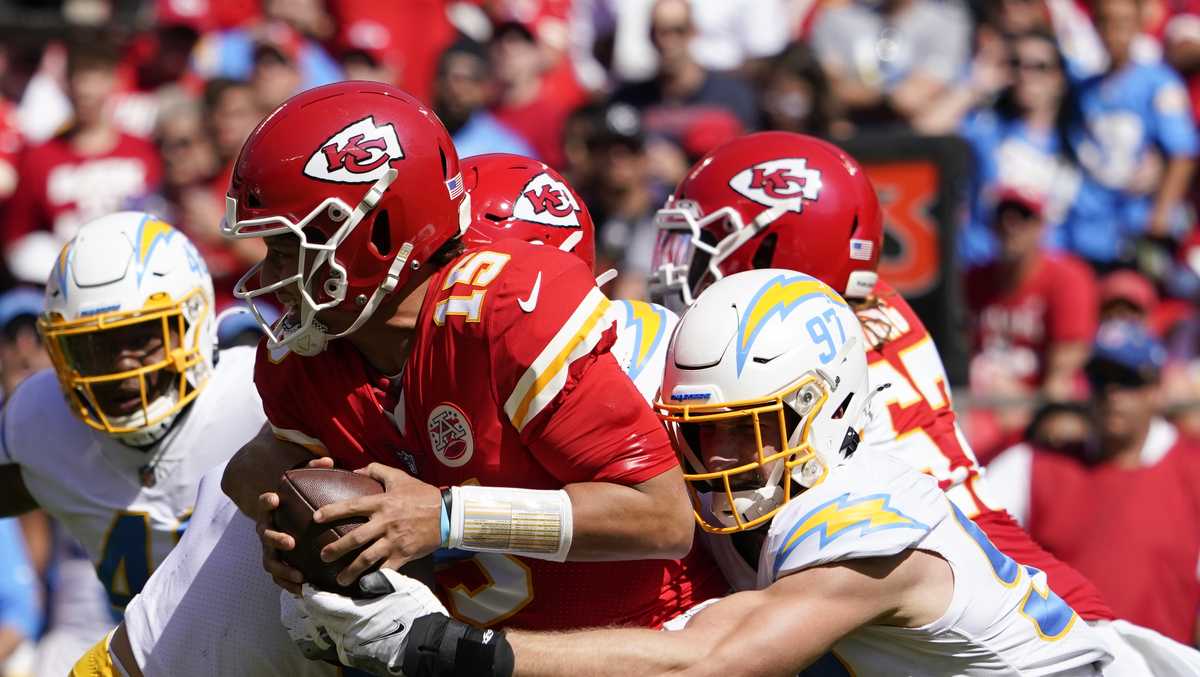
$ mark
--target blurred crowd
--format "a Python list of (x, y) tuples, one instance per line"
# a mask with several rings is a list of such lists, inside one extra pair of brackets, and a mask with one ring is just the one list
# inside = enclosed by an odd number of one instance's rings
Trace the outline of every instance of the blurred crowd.
[[(0, 283), (0, 386), (7, 392), (25, 375), (47, 365), (34, 327), (39, 287), (80, 223), (121, 208), (152, 210), (187, 232), (209, 262), (221, 306), (231, 305), (235, 280), (263, 254), (260, 239), (224, 240), (219, 233), (230, 169), (243, 141), (264, 115), (296, 91), (345, 78), (393, 82), (431, 103), (452, 134), (461, 156), (508, 151), (538, 157), (561, 171), (583, 197), (597, 225), (598, 269), (618, 268), (613, 297), (642, 297), (655, 238), (652, 216), (691, 164), (724, 141), (748, 132), (775, 128), (833, 139), (958, 136), (971, 151), (967, 195), (956, 232), (957, 269), (969, 322), (970, 363), (959, 399), (967, 436), (984, 462), (1025, 441), (1099, 463), (1149, 444), (1150, 433), (1200, 437), (1200, 236), (1195, 165), (1200, 97), (1200, 0), (289, 0), (6, 0), (0, 6)], [(32, 635), (54, 621), (38, 614), (45, 602), (0, 602), (0, 657), (10, 650), (7, 627)], [(34, 575), (50, 581), (55, 539), (44, 522), (23, 522)], [(1022, 475), (1005, 472), (1005, 494), (1020, 502)]]

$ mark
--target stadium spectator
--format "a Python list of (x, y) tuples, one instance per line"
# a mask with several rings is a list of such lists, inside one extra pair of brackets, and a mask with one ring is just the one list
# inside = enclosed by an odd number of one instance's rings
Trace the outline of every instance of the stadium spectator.
[(811, 34), (813, 45), (830, 78), (834, 94), (846, 108), (851, 121), (859, 125), (904, 124), (940, 97), (951, 91), (954, 82), (967, 66), (970, 56), (970, 25), (968, 16), (957, 3), (928, 0), (852, 0), (840, 5), (827, 7), (816, 18)]
[(164, 163), (164, 179), (160, 206), (151, 202), (145, 205), (151, 211), (175, 224), (189, 236), (207, 263), (213, 280), (219, 309), (233, 302), (232, 288), (243, 272), (256, 261), (245, 257), (261, 255), (261, 250), (241, 241), (221, 237), (218, 226), (224, 215), (224, 195), (217, 185), (222, 168), (215, 146), (208, 135), (199, 103), (188, 100), (183, 100), (164, 108), (160, 117), (156, 138)]
[(653, 6), (650, 29), (653, 45), (658, 57), (658, 69), (655, 77), (647, 81), (624, 84), (613, 93), (612, 101), (631, 105), (641, 111), (647, 129), (681, 140), (694, 119), (714, 109), (726, 110), (736, 116), (745, 130), (753, 131), (758, 128), (758, 111), (754, 93), (746, 83), (730, 75), (708, 70), (696, 60), (690, 47), (696, 34), (691, 7), (686, 0), (657, 0)]
[(456, 148), (462, 157), (495, 152), (504, 152), (536, 157), (536, 153), (525, 139), (495, 118), (486, 108), (494, 84), (486, 52), (481, 45), (467, 38), (463, 38), (449, 46), (439, 59), (437, 77), (434, 90), (434, 109), (452, 136)]
[(1132, 270), (1124, 269), (1115, 271), (1102, 278), (1099, 287), (1099, 321), (1103, 323), (1114, 320), (1122, 320), (1145, 325), (1158, 306), (1158, 296), (1153, 284), (1141, 274)]
[[(765, 69), (764, 84), (759, 96), (759, 103), (764, 129), (787, 131), (825, 137), (833, 135), (838, 123), (840, 113), (823, 69), (809, 46), (802, 42), (795, 42), (772, 60)], [(846, 131), (843, 124), (838, 135), (844, 135)]]
[(1029, 32), (994, 46), (1000, 53), (991, 57), (985, 53), (976, 58), (970, 86), (943, 99), (941, 115), (947, 114), (949, 108), (979, 106), (962, 122), (961, 133), (974, 150), (975, 169), (970, 199), (970, 217), (957, 243), (961, 257), (968, 265), (985, 263), (997, 255), (997, 244), (991, 226), (996, 204), (996, 191), (999, 186), (1016, 186), (1038, 197), (1045, 205), (1045, 219), (1051, 231), (1061, 224), (1079, 191), (1080, 171), (1067, 138), (1076, 117), (1076, 106), (1068, 88), (1065, 64), (1051, 33)]
[[(376, 0), (327, 0), (326, 4), (338, 25), (345, 44), (370, 47), (391, 72), (389, 82), (393, 82), (423, 101), (431, 101), (438, 58), (444, 49), (456, 39), (456, 31), (449, 18), (450, 8), (445, 0), (407, 0), (403, 2), (380, 2)], [(459, 8), (467, 7), (467, 3), (458, 3)], [(349, 79), (356, 79), (347, 72)]]
[(1200, 581), (1195, 572), (1200, 555), (1200, 504), (1195, 499), (1195, 488), (1200, 482), (1200, 448), (1159, 416), (1159, 378), (1165, 356), (1163, 348), (1140, 324), (1115, 322), (1101, 326), (1087, 371), (1093, 394), (1092, 431), (1084, 447), (1076, 453), (1055, 452), (1023, 443), (1001, 454), (987, 469), (992, 490), (1040, 544), (1093, 581), (1119, 617), (1156, 630), (1184, 644), (1195, 644), (1200, 600)]
[(49, 357), (43, 347), (37, 328), (37, 320), (43, 309), (43, 295), (41, 290), (21, 287), (0, 294), (0, 398), (6, 397), (28, 376), (51, 365)]
[(531, 28), (523, 23), (511, 21), (497, 26), (489, 46), (493, 70), (499, 86), (499, 96), (491, 111), (497, 119), (529, 142), (539, 158), (552, 166), (561, 166), (563, 162), (562, 137), (564, 124), (571, 111), (584, 103), (585, 95), (569, 72), (569, 64), (560, 57), (556, 63), (550, 52), (539, 45)]
[(115, 211), (133, 200), (142, 199), (156, 189), (161, 177), (161, 162), (155, 148), (148, 142), (120, 131), (114, 124), (108, 110), (116, 88), (116, 52), (99, 44), (79, 44), (72, 49), (68, 62), (67, 89), (75, 115), (69, 127), (51, 139), (24, 152), (19, 163), (19, 184), (0, 219), (5, 256), (10, 270), (20, 280), (43, 284), (59, 250), (84, 221)]
[(646, 139), (636, 109), (624, 104), (613, 105), (592, 110), (593, 119), (580, 128), (585, 131), (590, 180), (575, 186), (583, 195), (597, 229), (597, 270), (615, 266), (622, 272), (612, 292), (614, 298), (643, 298), (656, 233), (652, 219), (671, 187), (653, 180)]
[(269, 23), (260, 27), (253, 45), (253, 65), (249, 81), (255, 96), (257, 107), (263, 111), (270, 111), (301, 89), (302, 80), (300, 63), (303, 45), (299, 36), (285, 24)]
[[(291, 3), (284, 1), (263, 3), (267, 19), (229, 29), (211, 32), (201, 36), (194, 51), (192, 64), (197, 76), (205, 80), (222, 78), (245, 81), (252, 77), (257, 62), (256, 55), (261, 43), (280, 42), (287, 51), (300, 77), (295, 89), (305, 89), (337, 81), (343, 76), (337, 63), (319, 43), (290, 24), (289, 20), (296, 20), (285, 8)], [(272, 9), (282, 13), (271, 15)]]
[(1132, 242), (1142, 233), (1163, 237), (1178, 229), (1172, 221), (1191, 179), (1198, 145), (1187, 93), (1178, 75), (1160, 61), (1144, 62), (1133, 59), (1133, 43), (1141, 28), (1140, 4), (1135, 0), (1104, 0), (1096, 4), (1096, 24), (1110, 60), (1108, 70), (1079, 83), (1079, 98), (1084, 124), (1073, 136), (1073, 145), (1085, 173), (1073, 210), (1061, 227), (1051, 232), (1052, 242), (1104, 267), (1130, 255)]
[[(214, 79), (207, 83), (204, 94), (204, 103), (205, 115), (209, 122), (211, 133), (220, 161), (230, 169), (244, 141), (264, 114), (257, 106), (253, 92), (249, 85), (244, 82), (221, 79)], [(225, 187), (220, 192), (224, 193)]]
[(996, 261), (969, 269), (966, 274), (966, 298), (972, 319), (973, 371), (987, 364), (996, 365), (1051, 400), (1066, 400), (1082, 392), (1082, 366), (1086, 363), (1096, 327), (1098, 302), (1095, 276), (1082, 261), (1068, 254), (1044, 250), (1041, 243), (1045, 227), (1045, 204), (1040, 197), (1017, 188), (1003, 187), (999, 190), (993, 223), (1000, 250)]
[(391, 30), (386, 26), (374, 21), (365, 21), (350, 27), (344, 27), (339, 38), (341, 49), (338, 59), (347, 80), (377, 81), (392, 84), (397, 84), (398, 72)]

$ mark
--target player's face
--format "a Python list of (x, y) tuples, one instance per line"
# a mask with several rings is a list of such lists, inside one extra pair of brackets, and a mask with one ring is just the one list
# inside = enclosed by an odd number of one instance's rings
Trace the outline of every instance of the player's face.
[[(712, 472), (731, 469), (758, 461), (759, 457), (755, 434), (755, 421), (750, 416), (741, 418), (701, 425), (699, 432), (701, 457), (708, 471)], [(777, 416), (772, 415), (759, 416), (759, 429), (761, 436), (763, 457), (768, 456), (781, 450), (783, 445)], [(781, 460), (757, 469), (757, 473), (745, 472), (731, 476), (730, 481), (732, 490), (754, 489), (764, 486), (775, 463), (783, 463)]]
[[(82, 376), (100, 376), (137, 370), (163, 361), (169, 350), (181, 347), (181, 338), (173, 322), (167, 322), (168, 329), (165, 335), (161, 318), (125, 326), (67, 338), (64, 343), (72, 363)], [(91, 387), (97, 403), (105, 415), (118, 417), (131, 415), (143, 407), (141, 380), (145, 379), (147, 404), (165, 394), (179, 375), (170, 369), (155, 369), (145, 373), (140, 377), (136, 374), (124, 379), (97, 383)], [(171, 342), (169, 346), (164, 342), (164, 337)]]
[[(293, 233), (264, 238), (267, 249), (259, 274), (261, 286), (266, 287), (284, 279), (295, 275), (299, 268), (300, 239)], [(284, 307), (293, 307), (299, 303), (299, 290), (293, 285), (286, 285), (274, 294), (277, 300)], [(311, 266), (311, 262), (306, 260), (306, 265), (309, 269), (304, 271), (306, 278)]]

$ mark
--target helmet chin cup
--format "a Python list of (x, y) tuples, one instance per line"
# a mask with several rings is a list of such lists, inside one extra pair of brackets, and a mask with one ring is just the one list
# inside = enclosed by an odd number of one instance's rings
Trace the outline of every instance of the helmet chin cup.
[[(273, 327), (268, 342), (268, 349), (277, 349), (282, 346), (286, 346), (289, 350), (303, 357), (312, 357), (322, 352), (327, 348), (330, 337), (324, 325), (315, 319), (307, 324), (296, 318), (297, 311), (294, 307), (288, 309), (278, 320)], [(280, 337), (277, 342), (272, 337)]]
[[(764, 485), (756, 489), (732, 492), (733, 502), (731, 506), (728, 497), (724, 492), (715, 494), (712, 504), (713, 513), (724, 526), (733, 527), (750, 522), (771, 513), (784, 503), (785, 493), (780, 481), (782, 479), (786, 464), (782, 461), (776, 461)], [(734, 514), (735, 510), (741, 518), (740, 522)]]

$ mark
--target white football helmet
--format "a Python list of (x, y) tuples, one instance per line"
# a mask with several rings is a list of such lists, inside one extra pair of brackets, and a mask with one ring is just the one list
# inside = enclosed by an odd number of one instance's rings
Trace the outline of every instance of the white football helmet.
[[(181, 410), (206, 386), (213, 370), (216, 345), (213, 284), (205, 263), (187, 236), (157, 217), (141, 212), (120, 212), (88, 222), (61, 251), (48, 280), (45, 295), (45, 314), (38, 323), (69, 406), (86, 424), (132, 446), (147, 446), (163, 438)], [(124, 388), (133, 379), (137, 379), (141, 400), (114, 412), (101, 407), (105, 392)], [(118, 367), (119, 352), (144, 350), (152, 355), (161, 349), (161, 358), (146, 364), (144, 355), (140, 368)]]
[[(747, 530), (766, 523), (800, 488), (815, 486), (854, 452), (867, 421), (868, 375), (861, 326), (843, 298), (831, 288), (810, 275), (779, 269), (762, 269), (729, 275), (706, 289), (682, 318), (670, 344), (660, 398), (654, 408), (667, 423), (685, 470), (684, 476), (697, 507), (696, 518), (705, 530), (719, 534)], [(708, 425), (738, 434), (737, 454), (702, 447)], [(711, 492), (712, 523), (705, 515), (699, 495)]]

